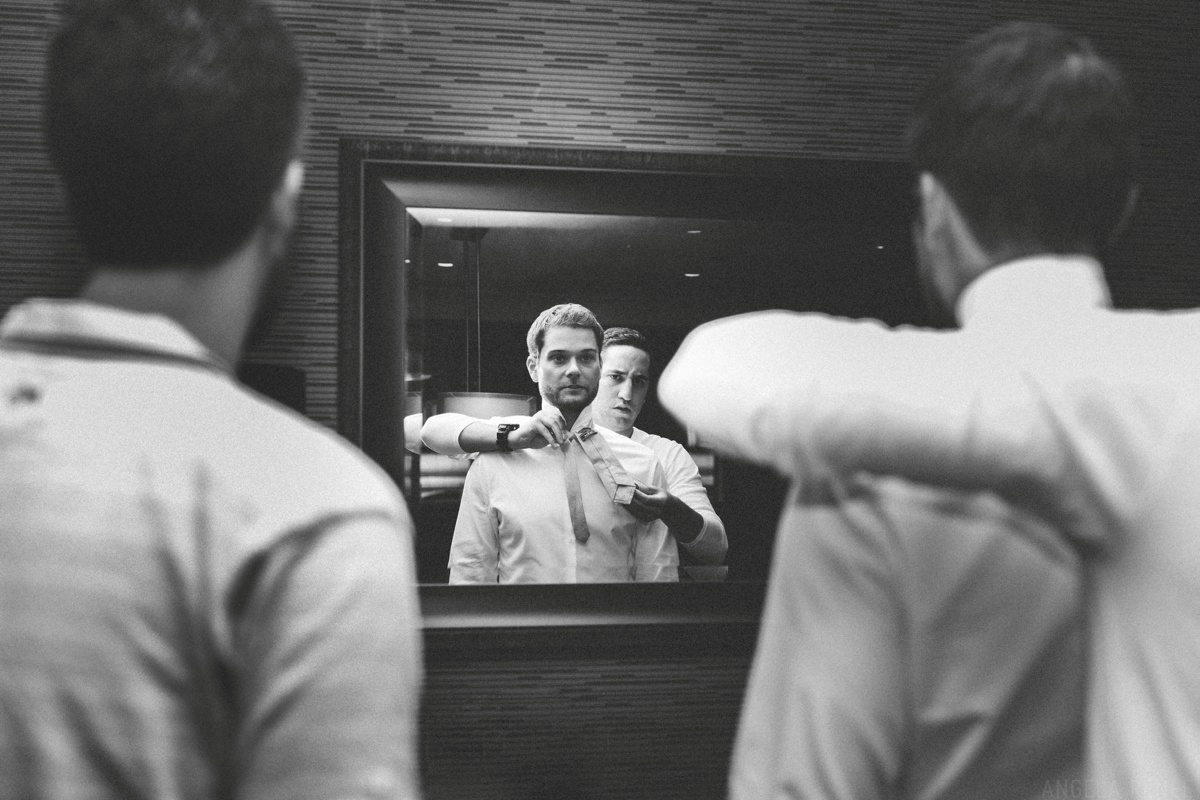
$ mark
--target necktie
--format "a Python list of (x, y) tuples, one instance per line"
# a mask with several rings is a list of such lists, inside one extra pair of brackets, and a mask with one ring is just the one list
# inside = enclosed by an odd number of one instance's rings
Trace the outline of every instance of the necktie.
[(583, 456), (581, 442), (574, 436), (570, 436), (562, 446), (564, 478), (573, 533), (578, 542), (584, 543), (588, 540), (590, 533), (584, 509), (579, 473), (581, 462), (586, 462)]
[(589, 427), (583, 427), (572, 434), (572, 438), (578, 442), (614, 502), (623, 505), (628, 505), (632, 500), (635, 484), (634, 480), (625, 471), (603, 435)]

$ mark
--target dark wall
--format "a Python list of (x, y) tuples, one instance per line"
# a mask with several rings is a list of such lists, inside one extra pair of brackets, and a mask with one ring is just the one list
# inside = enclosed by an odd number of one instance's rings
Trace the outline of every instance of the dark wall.
[[(312, 125), (304, 145), (310, 171), (295, 274), (280, 317), (267, 339), (248, 354), (256, 361), (294, 366), (305, 370), (308, 414), (331, 427), (336, 423), (336, 173), (338, 137), (361, 136), (499, 144), (758, 153), (871, 160), (902, 160), (903, 122), (917, 84), (954, 43), (1000, 20), (1025, 17), (1057, 22), (1089, 35), (1130, 72), (1148, 115), (1144, 200), (1126, 242), (1110, 261), (1120, 300), (1125, 305), (1176, 306), (1200, 303), (1200, 286), (1189, 276), (1198, 262), (1190, 236), (1200, 214), (1200, 139), (1191, 128), (1200, 114), (1197, 50), (1200, 5), (1193, 0), (1134, 3), (1100, 0), (1082, 4), (1059, 0), (845, 0), (833, 3), (816, 0), (606, 0), (431, 0), (424, 2), (281, 0), (275, 4), (300, 39), (311, 77)], [(28, 295), (72, 293), (80, 277), (80, 253), (62, 213), (59, 191), (40, 144), (38, 113), (43, 52), (60, 4), (46, 0), (6, 0), (0, 8), (0, 312)]]

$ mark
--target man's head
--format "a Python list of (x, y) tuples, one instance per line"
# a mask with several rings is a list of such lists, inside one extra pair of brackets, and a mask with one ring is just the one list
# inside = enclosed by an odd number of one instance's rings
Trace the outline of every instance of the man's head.
[(596, 318), (588, 309), (577, 304), (560, 304), (541, 313), (530, 328), (527, 337), (528, 358), (527, 363), (530, 378), (537, 383), (543, 400), (573, 418), (591, 403), (596, 394), (600, 370), (600, 352), (603, 336), (603, 330)]
[(594, 418), (599, 424), (621, 433), (627, 433), (633, 428), (646, 400), (650, 383), (650, 359), (648, 343), (645, 337), (637, 331), (627, 327), (612, 327), (604, 332), (601, 355), (602, 359), (599, 389), (592, 405)]
[(304, 73), (289, 35), (263, 3), (246, 0), (79, 0), (51, 43), (47, 65), (44, 128), (49, 152), (64, 183), (70, 211), (91, 262), (127, 269), (211, 265), (234, 253), (260, 226), (288, 227), (275, 238), (286, 242), (294, 216), (294, 197), (280, 198), (281, 186), (299, 193), (299, 163), (296, 159), (303, 109)]
[(916, 227), (916, 242), (923, 275), (948, 306), (983, 269), (1012, 258), (1043, 253), (1099, 253), (1116, 233), (1133, 195), (1136, 152), (1134, 106), (1118, 68), (1098, 56), (1087, 41), (1045, 25), (1015, 23), (995, 28), (958, 48), (919, 97), (909, 131), (910, 155), (919, 179), (921, 218)]

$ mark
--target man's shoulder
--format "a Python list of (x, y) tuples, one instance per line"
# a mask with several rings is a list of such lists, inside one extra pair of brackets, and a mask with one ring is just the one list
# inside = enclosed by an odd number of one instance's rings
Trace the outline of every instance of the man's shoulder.
[(637, 440), (632, 437), (628, 437), (604, 427), (597, 425), (594, 429), (601, 435), (615, 452), (619, 451), (635, 455), (655, 455), (654, 450), (645, 443)]
[(677, 441), (635, 428), (631, 438), (649, 448), (663, 461), (684, 456), (690, 458), (685, 447)]
[(597, 432), (603, 436), (610, 449), (625, 470), (645, 481), (657, 482), (660, 472), (664, 469), (657, 453), (649, 447), (631, 438), (602, 427), (596, 427)]
[(301, 505), (307, 499), (339, 505), (361, 503), (394, 507), (400, 504), (398, 489), (382, 469), (357, 448), (330, 429), (286, 407), (235, 383), (216, 391), (228, 416), (208, 430), (211, 441), (204, 456), (230, 474), (274, 475), (274, 479), (257, 481), (263, 487), (288, 485), (296, 502)]

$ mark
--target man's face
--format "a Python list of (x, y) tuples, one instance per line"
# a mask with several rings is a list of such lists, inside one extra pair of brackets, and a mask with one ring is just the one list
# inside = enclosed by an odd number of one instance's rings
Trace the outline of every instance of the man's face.
[(599, 388), (593, 404), (593, 416), (596, 422), (612, 430), (623, 433), (633, 428), (647, 397), (650, 381), (650, 357), (645, 351), (632, 345), (611, 345), (603, 351), (602, 366)]
[(596, 396), (600, 370), (600, 360), (595, 333), (591, 329), (555, 326), (547, 329), (539, 357), (526, 360), (530, 378), (538, 383), (540, 393), (546, 402), (567, 413), (578, 413), (588, 406)]

